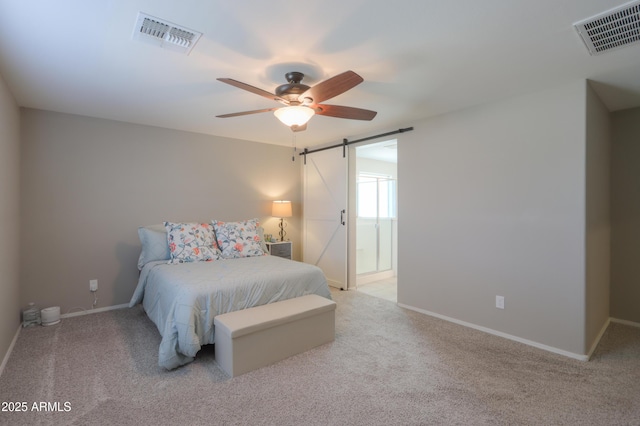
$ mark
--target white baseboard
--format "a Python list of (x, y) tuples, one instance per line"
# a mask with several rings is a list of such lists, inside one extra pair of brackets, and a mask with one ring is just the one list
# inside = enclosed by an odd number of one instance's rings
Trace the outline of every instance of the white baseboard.
[(589, 361), (589, 356), (587, 355), (577, 354), (557, 348), (542, 344), (537, 342), (522, 338), (485, 327), (453, 318), (400, 303), (398, 303), (398, 306), (441, 319), (460, 325), (474, 329), (521, 343), (540, 349), (582, 361)]
[(98, 308), (94, 309), (84, 310), (76, 312), (68, 313), (61, 315), (60, 318), (67, 318), (79, 316), (93, 314), (113, 310), (121, 309), (125, 308), (129, 306), (128, 304), (122, 304), (118, 305), (111, 306)]
[(599, 344), (611, 321), (611, 318), (608, 318), (605, 322), (598, 335), (594, 341), (587, 355), (588, 356), (588, 360), (590, 360), (594, 352)]
[(610, 322), (626, 325), (634, 327), (640, 328), (640, 323), (635, 322), (631, 321), (613, 318), (610, 318)]
[(21, 324), (20, 324), (8, 349), (0, 365), (0, 376), (1, 376), (7, 363), (9, 358), (16, 343), (21, 329), (22, 328)]

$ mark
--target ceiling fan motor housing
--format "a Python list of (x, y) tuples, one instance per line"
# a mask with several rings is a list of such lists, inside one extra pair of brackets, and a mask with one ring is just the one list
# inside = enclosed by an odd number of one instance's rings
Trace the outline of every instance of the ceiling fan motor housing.
[(298, 99), (300, 95), (306, 92), (310, 87), (301, 83), (302, 79), (304, 78), (304, 74), (300, 72), (290, 72), (284, 75), (288, 82), (289, 83), (278, 86), (275, 90), (276, 95), (288, 101), (294, 105), (301, 103)]

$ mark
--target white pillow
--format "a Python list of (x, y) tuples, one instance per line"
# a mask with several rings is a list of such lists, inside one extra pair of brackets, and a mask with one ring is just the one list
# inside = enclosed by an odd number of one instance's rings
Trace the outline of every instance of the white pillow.
[(142, 246), (142, 248), (137, 265), (139, 270), (143, 268), (145, 264), (152, 261), (165, 260), (169, 260), (171, 257), (167, 240), (167, 233), (164, 224), (158, 224), (138, 228), (138, 233)]
[(212, 225), (205, 223), (182, 223), (164, 222), (167, 233), (168, 244), (171, 257), (168, 263), (175, 264), (189, 262), (218, 260), (220, 257), (220, 252), (214, 244), (214, 235)]
[(261, 245), (262, 241), (258, 233), (259, 224), (257, 219), (250, 219), (250, 220), (235, 222), (225, 222), (212, 220), (217, 243), (221, 251), (222, 257), (226, 259), (259, 256), (266, 254)]

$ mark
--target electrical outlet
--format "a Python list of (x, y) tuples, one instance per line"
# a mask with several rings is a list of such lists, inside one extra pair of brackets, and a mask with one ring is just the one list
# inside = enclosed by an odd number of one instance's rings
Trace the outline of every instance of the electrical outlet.
[(90, 291), (92, 292), (96, 292), (98, 289), (98, 280), (96, 279), (92, 279), (94, 280), (90, 280)]
[(502, 296), (498, 296), (497, 294), (496, 299), (496, 308), (503, 309), (505, 308), (505, 298)]

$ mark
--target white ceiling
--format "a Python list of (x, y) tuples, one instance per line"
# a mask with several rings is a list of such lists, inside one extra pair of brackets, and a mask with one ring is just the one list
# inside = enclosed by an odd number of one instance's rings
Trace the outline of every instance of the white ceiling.
[(363, 158), (375, 160), (392, 163), (397, 163), (397, 139), (391, 139), (381, 142), (368, 144), (356, 147), (356, 156), (359, 158)]
[[(308, 147), (391, 130), (413, 124), (416, 120), (524, 93), (553, 87), (577, 79), (589, 79), (610, 111), (640, 106), (640, 44), (591, 57), (573, 27), (574, 23), (625, 3), (621, 0), (351, 0), (306, 2), (285, 0), (172, 0), (0, 0), (0, 72), (21, 106), (98, 117), (289, 146), (294, 134), (270, 113), (223, 119), (214, 117), (220, 114), (272, 107), (281, 105), (215, 80), (226, 76), (269, 91), (284, 83), (286, 71), (302, 71), (309, 75), (303, 82), (311, 85), (349, 69), (358, 73), (366, 80), (355, 88), (326, 102), (379, 111), (375, 120), (367, 122), (315, 116), (306, 131), (295, 134), (298, 147)], [(139, 10), (204, 34), (189, 56), (132, 40), (133, 25)]]

